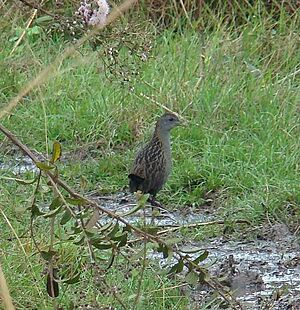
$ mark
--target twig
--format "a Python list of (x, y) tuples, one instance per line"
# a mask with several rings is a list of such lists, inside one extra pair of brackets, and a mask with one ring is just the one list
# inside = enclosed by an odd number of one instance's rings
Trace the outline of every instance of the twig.
[[(133, 232), (139, 236), (142, 236), (145, 241), (149, 241), (157, 243), (162, 245), (168, 248), (169, 246), (165, 241), (161, 239), (156, 236), (143, 231), (143, 230), (130, 224), (130, 223), (120, 216), (113, 212), (101, 206), (94, 201), (78, 194), (57, 177), (48, 171), (44, 171), (50, 180), (53, 186), (59, 185), (69, 193), (72, 197), (81, 199), (85, 204), (97, 209), (106, 214), (110, 217), (122, 223), (128, 227), (130, 227)], [(15, 145), (19, 146), (22, 151), (32, 159), (34, 163), (38, 162), (34, 154), (24, 145), (8, 130), (4, 126), (0, 124), (0, 129)], [(205, 279), (205, 281), (208, 285), (214, 289), (229, 303), (236, 302), (222, 287), (222, 285), (215, 280), (211, 279)], [(181, 254), (179, 250), (173, 248), (173, 252), (177, 254), (185, 263), (186, 265), (193, 266), (196, 271), (203, 273), (203, 268), (195, 263), (185, 255)], [(59, 195), (63, 199), (64, 203), (66, 203), (64, 198), (58, 190)], [(233, 304), (233, 308), (235, 308)]]
[(32, 3), (25, 0), (18, 0), (20, 1), (26, 5), (34, 9), (43, 13), (56, 19), (60, 18), (57, 15), (53, 14), (50, 12), (46, 10), (41, 7), (43, 1), (42, 0), (41, 4)]

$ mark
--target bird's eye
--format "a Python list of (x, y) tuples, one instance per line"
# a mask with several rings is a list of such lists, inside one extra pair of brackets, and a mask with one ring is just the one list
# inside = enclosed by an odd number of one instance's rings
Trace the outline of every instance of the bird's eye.
[(170, 116), (169, 121), (174, 121), (175, 120), (172, 116), (171, 118)]

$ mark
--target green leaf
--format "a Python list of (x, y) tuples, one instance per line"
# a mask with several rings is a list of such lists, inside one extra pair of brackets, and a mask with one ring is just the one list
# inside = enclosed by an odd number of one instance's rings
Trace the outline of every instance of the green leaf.
[(164, 240), (167, 245), (172, 245), (182, 242), (182, 238), (177, 237), (179, 238), (169, 238), (167, 239), (166, 237), (166, 240)]
[(51, 165), (49, 165), (43, 162), (37, 162), (35, 163), (36, 165), (40, 170), (47, 171), (54, 169), (55, 167)]
[(54, 198), (49, 207), (50, 210), (54, 210), (63, 205), (63, 202), (60, 197), (55, 197), (57, 198)]
[(28, 35), (37, 35), (41, 33), (42, 32), (42, 28), (39, 26), (33, 26), (32, 28), (28, 28)]
[(118, 246), (118, 248), (125, 246), (127, 244), (128, 236), (127, 232), (125, 232), (121, 237), (119, 242), (117, 246)]
[(208, 257), (209, 253), (206, 249), (203, 253), (194, 260), (192, 261), (196, 264), (198, 264), (198, 263), (203, 261)]
[(181, 248), (180, 247), (180, 251), (183, 253), (186, 253), (191, 254), (199, 252), (204, 250), (203, 249), (203, 248), (196, 247), (192, 246), (185, 246)]
[(45, 252), (47, 251), (41, 251), (40, 253), (43, 259), (49, 262), (52, 258), (57, 252), (55, 251), (51, 251)]
[(35, 21), (35, 23), (39, 24), (52, 21), (53, 19), (54, 18), (48, 15), (43, 15), (45, 16), (38, 17)]
[(183, 270), (184, 264), (182, 259), (180, 259), (176, 264), (172, 266), (168, 273), (168, 274), (179, 273)]
[(113, 247), (113, 244), (111, 243), (102, 243), (92, 242), (92, 245), (98, 249), (103, 250), (109, 249)]
[(91, 238), (94, 237), (95, 237), (96, 233), (98, 236), (98, 232), (96, 228), (91, 228), (89, 229), (88, 229), (85, 231), (87, 236)]
[(115, 254), (113, 252), (108, 262), (108, 267), (107, 265), (106, 269), (109, 269), (113, 264), (115, 258)]
[(112, 238), (111, 239), (115, 241), (120, 241), (125, 238), (123, 237), (128, 235), (126, 234), (128, 233), (122, 233), (120, 232), (117, 234)]
[(80, 239), (76, 241), (73, 241), (73, 244), (78, 245), (82, 245), (84, 243), (85, 237), (83, 236), (81, 237), (80, 238)]
[(171, 249), (167, 246), (163, 244), (159, 244), (159, 246), (157, 250), (158, 252), (162, 252), (163, 253), (163, 257), (164, 259), (167, 258), (172, 255), (173, 252), (172, 249)]
[(113, 224), (113, 221), (110, 222), (106, 224), (100, 228), (98, 229), (98, 233), (102, 233), (109, 229), (110, 229)]
[(77, 206), (80, 205), (78, 206), (82, 206), (86, 204), (86, 201), (84, 199), (80, 198), (65, 198), (65, 199), (69, 204)]
[(70, 278), (64, 280), (61, 282), (68, 284), (74, 284), (79, 282), (81, 274), (81, 272), (78, 272), (76, 275)]
[(67, 208), (63, 215), (60, 222), (61, 225), (65, 225), (72, 217), (72, 214), (71, 213)]
[(194, 271), (192, 270), (188, 272), (185, 277), (185, 280), (188, 284), (193, 285), (197, 284), (199, 280), (199, 275)]
[(157, 226), (146, 226), (142, 228), (143, 231), (147, 233), (155, 236), (159, 230), (159, 227)]
[(53, 164), (58, 160), (60, 159), (62, 151), (61, 144), (57, 141), (56, 140), (53, 144), (52, 157), (50, 161)]
[(115, 235), (119, 230), (119, 225), (120, 224), (116, 223), (112, 230), (110, 230), (112, 231), (108, 233), (108, 237), (113, 238)]
[(43, 215), (44, 218), (49, 218), (53, 217), (59, 213), (62, 211), (60, 210), (63, 210), (62, 206), (59, 206), (59, 207)]
[(123, 232), (127, 231), (128, 232), (130, 233), (132, 230), (130, 226), (126, 225), (127, 226), (123, 227)]
[(45, 214), (45, 213), (40, 211), (37, 205), (33, 204), (35, 205), (31, 205), (33, 206), (29, 208), (31, 211), (31, 216), (34, 217), (34, 218)]
[(139, 210), (145, 206), (143, 204), (139, 204), (139, 202), (137, 205), (130, 210), (124, 213), (120, 214), (121, 217), (127, 216), (135, 213)]

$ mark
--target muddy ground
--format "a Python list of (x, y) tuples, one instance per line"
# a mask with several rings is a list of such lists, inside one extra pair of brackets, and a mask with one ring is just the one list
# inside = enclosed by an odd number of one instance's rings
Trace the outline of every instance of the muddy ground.
[[(259, 310), (266, 309), (300, 309), (300, 248), (298, 238), (292, 234), (287, 226), (281, 223), (268, 224), (254, 229), (256, 238), (251, 238), (248, 234), (240, 235), (238, 239), (234, 237), (226, 235), (200, 242), (185, 239), (184, 246), (189, 246), (201, 248), (208, 250), (209, 255), (204, 264), (213, 276), (217, 277), (225, 288), (229, 290), (239, 305), (239, 309)], [(164, 227), (211, 221), (215, 220), (213, 212), (207, 213), (205, 209), (196, 213), (186, 207), (183, 211), (170, 211), (162, 210), (160, 216), (155, 218), (155, 225)], [(212, 304), (206, 309), (233, 309), (234, 307), (220, 303), (220, 299), (207, 286), (199, 285), (195, 287), (186, 286), (181, 292), (189, 296), (191, 309), (202, 309), (203, 305)], [(99, 200), (106, 208), (122, 213), (133, 207), (134, 203), (128, 194), (120, 193), (111, 197), (112, 199)], [(133, 223), (139, 221), (143, 215), (141, 210), (126, 219)], [(161, 260), (161, 265), (165, 263), (160, 255), (154, 255), (153, 258)], [(150, 207), (146, 216), (147, 222), (151, 221)], [(96, 200), (98, 195), (93, 195)]]
[[(193, 239), (185, 240), (184, 246), (188, 245), (208, 249), (209, 255), (204, 263), (210, 273), (218, 278), (224, 287), (227, 287), (239, 304), (239, 309), (300, 309), (300, 268), (299, 241), (297, 237), (292, 234), (287, 226), (281, 223), (269, 224), (262, 227), (254, 228), (256, 238), (251, 238), (247, 235), (237, 238), (229, 236), (222, 236), (196, 243)], [(207, 213), (204, 207), (197, 212), (187, 207), (181, 210), (173, 211), (162, 210), (161, 215), (155, 218), (155, 224), (164, 227), (211, 221), (216, 219), (213, 212)], [(229, 309), (234, 307), (220, 303), (220, 298), (207, 287), (200, 285), (193, 287), (186, 285), (181, 292), (189, 297), (191, 309), (203, 309), (203, 305), (211, 304), (205, 309), (219, 309), (224, 308)], [(100, 201), (101, 205), (115, 212), (123, 213), (132, 208), (134, 204), (132, 196), (122, 193), (117, 194), (101, 199), (97, 193), (91, 193), (91, 198)], [(36, 169), (32, 162), (23, 158), (21, 163), (11, 165), (7, 163), (0, 163), (0, 171), (9, 170), (18, 176), (25, 171)], [(143, 214), (139, 211), (126, 219), (132, 223), (140, 221)], [(150, 207), (146, 215), (146, 221), (151, 222)], [(161, 257), (153, 254), (153, 259), (160, 259), (161, 265), (165, 263)]]

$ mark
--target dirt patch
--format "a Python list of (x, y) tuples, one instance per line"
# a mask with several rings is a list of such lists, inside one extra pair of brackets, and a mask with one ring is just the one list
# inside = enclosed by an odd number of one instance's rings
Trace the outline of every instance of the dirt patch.
[[(209, 242), (205, 242), (196, 245), (207, 249), (210, 253), (207, 261), (210, 266), (209, 269), (212, 275), (216, 276), (224, 286), (230, 290), (243, 309), (255, 310), (262, 309), (300, 309), (300, 269), (299, 244), (295, 237), (291, 234), (286, 226), (282, 224), (277, 224), (269, 228), (269, 233), (264, 240), (249, 240), (239, 241), (227, 240), (222, 237), (214, 239)], [(201, 305), (208, 302), (212, 297), (208, 289), (200, 285), (195, 289), (191, 290), (190, 294), (191, 298), (191, 302), (196, 308)]]

